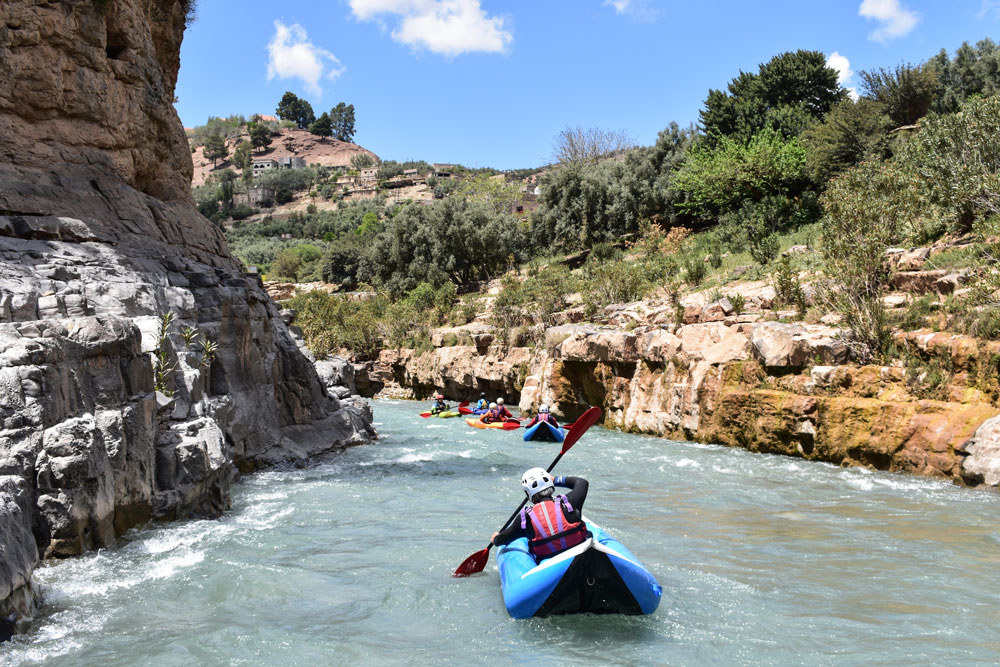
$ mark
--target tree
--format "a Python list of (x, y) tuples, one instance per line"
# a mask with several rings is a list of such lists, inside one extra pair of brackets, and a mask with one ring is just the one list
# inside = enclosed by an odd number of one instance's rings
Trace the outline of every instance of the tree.
[(821, 122), (814, 125), (803, 133), (801, 139), (807, 151), (807, 166), (810, 176), (817, 185), (822, 185), (835, 175), (865, 159), (888, 157), (890, 121), (881, 103), (862, 97), (856, 102), (848, 98), (834, 106)]
[(307, 129), (315, 120), (315, 116), (311, 104), (307, 101), (298, 97), (293, 93), (288, 90), (283, 96), (276, 110), (276, 115), (283, 120), (288, 120), (295, 123), (299, 129)]
[(265, 125), (259, 124), (251, 128), (250, 133), (250, 140), (254, 149), (260, 149), (265, 148), (270, 145), (272, 141), (270, 131)]
[(355, 113), (353, 104), (348, 105), (343, 102), (339, 102), (330, 112), (330, 116), (332, 123), (333, 135), (337, 140), (345, 142), (351, 142), (355, 132)]
[(233, 165), (241, 170), (245, 181), (252, 172), (252, 144), (247, 141), (241, 141), (236, 147), (233, 153)]
[(566, 128), (557, 135), (553, 145), (553, 157), (556, 162), (567, 163), (593, 163), (604, 157), (618, 154), (632, 147), (634, 144), (628, 135), (620, 131), (606, 130), (599, 128), (584, 128), (578, 126), (574, 128)]
[(728, 136), (744, 142), (766, 126), (787, 137), (798, 136), (810, 122), (825, 115), (834, 104), (845, 98), (847, 92), (839, 85), (837, 71), (826, 65), (826, 58), (821, 52), (801, 50), (778, 55), (760, 66), (757, 74), (742, 72), (728, 84), (728, 91), (710, 90), (703, 109), (700, 113), (701, 123), (711, 142), (716, 137)]
[(328, 113), (323, 112), (318, 119), (309, 126), (309, 133), (322, 137), (328, 137), (333, 135), (331, 118)]
[(216, 166), (218, 159), (224, 159), (228, 154), (228, 149), (223, 134), (212, 134), (206, 140), (203, 150), (204, 157), (213, 161), (213, 170)]
[(861, 72), (862, 84), (868, 97), (881, 103), (895, 127), (914, 124), (928, 112), (935, 100), (939, 86), (936, 70), (929, 66), (914, 66), (908, 65), (898, 65), (893, 71), (883, 68)]
[(349, 163), (351, 167), (356, 170), (359, 170), (374, 167), (375, 162), (371, 155), (367, 153), (356, 153), (351, 156)]

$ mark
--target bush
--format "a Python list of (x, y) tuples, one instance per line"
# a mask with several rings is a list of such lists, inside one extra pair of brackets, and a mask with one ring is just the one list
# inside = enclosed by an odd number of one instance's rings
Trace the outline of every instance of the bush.
[(288, 302), (288, 307), (296, 310), (296, 325), (302, 329), (306, 344), (316, 357), (321, 358), (345, 348), (353, 353), (373, 359), (381, 348), (379, 321), (385, 308), (385, 300), (380, 298), (368, 301), (352, 301), (338, 295), (331, 295), (321, 291), (311, 291), (299, 294)]

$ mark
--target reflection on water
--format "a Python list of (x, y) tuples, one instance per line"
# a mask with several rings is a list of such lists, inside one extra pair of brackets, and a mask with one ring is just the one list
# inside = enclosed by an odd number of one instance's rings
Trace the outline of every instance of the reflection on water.
[(153, 525), (129, 534), (122, 548), (47, 565), (37, 572), (49, 605), (30, 633), (0, 648), (0, 663), (17, 665), (446, 664), (549, 661), (566, 664), (995, 664), (1000, 656), (1000, 584), (994, 574), (998, 551), (996, 496), (939, 481), (854, 470), (708, 445), (695, 445), (593, 429), (563, 458), (558, 472), (587, 476), (592, 484), (586, 512), (624, 542), (655, 574), (666, 591), (659, 610), (650, 617), (582, 616), (512, 621), (504, 611), (493, 560), (482, 575), (459, 581), (449, 575), (465, 557), (482, 547), (520, 500), (517, 480), (524, 468), (549, 464), (557, 450), (524, 443), (517, 432), (472, 430), (461, 420), (420, 420), (421, 403), (379, 402), (374, 406), (383, 440), (313, 469), (266, 472), (247, 478), (235, 489), (234, 510), (220, 520)]

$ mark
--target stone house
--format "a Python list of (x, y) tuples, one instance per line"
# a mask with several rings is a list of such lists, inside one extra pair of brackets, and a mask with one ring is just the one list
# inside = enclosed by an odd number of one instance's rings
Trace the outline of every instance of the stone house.
[(305, 168), (307, 165), (305, 159), (299, 157), (289, 156), (279, 158), (280, 165), (282, 168), (293, 169)]
[(261, 207), (269, 206), (274, 202), (275, 192), (272, 188), (257, 185), (248, 188), (247, 192), (237, 192), (233, 194), (233, 202), (235, 206), (243, 205)]
[(252, 163), (252, 169), (255, 177), (260, 174), (272, 169), (279, 169), (279, 162), (271, 158), (253, 158)]

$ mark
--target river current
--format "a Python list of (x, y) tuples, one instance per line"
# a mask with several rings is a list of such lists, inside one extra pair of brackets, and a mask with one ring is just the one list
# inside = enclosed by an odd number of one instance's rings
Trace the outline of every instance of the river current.
[(45, 611), (29, 632), (0, 647), (0, 665), (320, 665), (527, 664), (788, 665), (821, 664), (871, 665), (994, 664), (1000, 661), (999, 497), (986, 491), (962, 489), (940, 481), (834, 466), (716, 446), (676, 442), (591, 428), (562, 460), (555, 472), (583, 476), (592, 481), (585, 513), (622, 541), (657, 577), (665, 592), (657, 613), (644, 617), (581, 615), (514, 621), (504, 611), (493, 552), (485, 573), (459, 580), (450, 575), (467, 556), (483, 547), (521, 500), (518, 478), (525, 468), (551, 464), (559, 445), (523, 442), (520, 432), (472, 430), (461, 419), (420, 419), (421, 403), (378, 401), (373, 404), (381, 439), (312, 468), (269, 471), (247, 477), (235, 487), (233, 509), (222, 518), (153, 525), (128, 533), (120, 547), (46, 565), (35, 572), (46, 598)]

